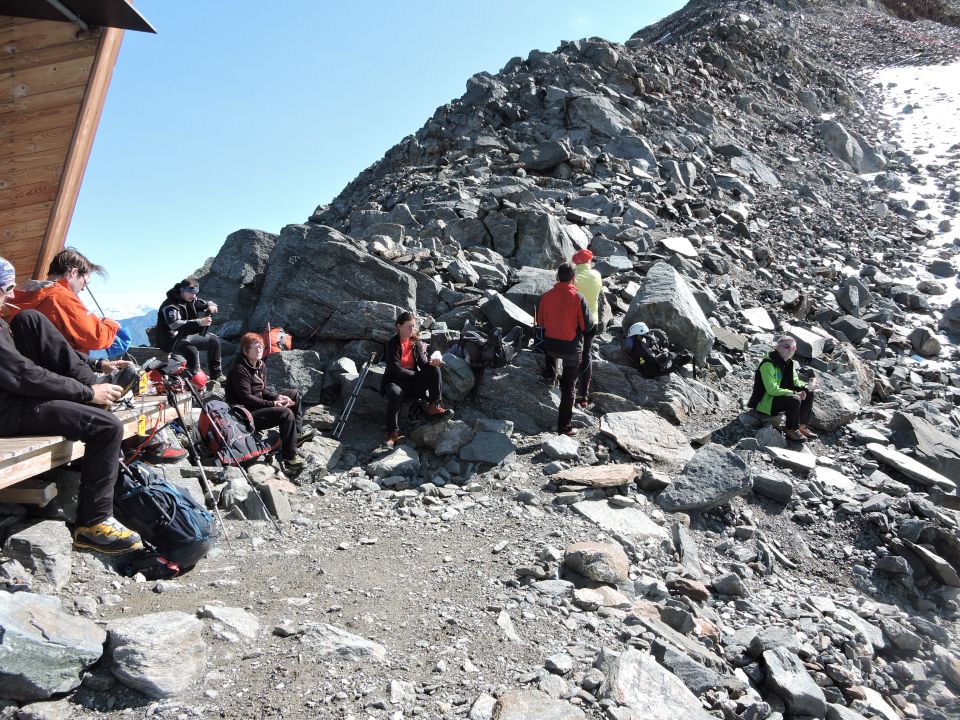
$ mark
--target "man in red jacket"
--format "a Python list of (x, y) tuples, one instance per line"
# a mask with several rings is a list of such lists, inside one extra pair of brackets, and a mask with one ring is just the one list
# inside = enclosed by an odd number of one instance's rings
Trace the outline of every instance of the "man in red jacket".
[(595, 322), (585, 298), (574, 285), (575, 269), (566, 262), (558, 267), (556, 285), (541, 297), (538, 314), (538, 318), (544, 329), (546, 362), (542, 383), (551, 387), (555, 384), (558, 360), (562, 365), (560, 384), (561, 397), (558, 413), (558, 434), (574, 435), (571, 423), (575, 389), (583, 347), (584, 334), (595, 332)]

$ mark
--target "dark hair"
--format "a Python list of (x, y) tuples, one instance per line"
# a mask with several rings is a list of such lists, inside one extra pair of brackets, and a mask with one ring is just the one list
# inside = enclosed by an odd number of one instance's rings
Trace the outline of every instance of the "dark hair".
[[(412, 320), (416, 320), (417, 318), (416, 313), (409, 311), (404, 311), (395, 319), (395, 325), (398, 327)], [(419, 335), (415, 330), (411, 337), (415, 340), (419, 340)]]
[(241, 336), (239, 343), (241, 352), (245, 352), (252, 345), (258, 343), (263, 344), (263, 338), (259, 334), (252, 332), (248, 332)]
[(575, 278), (575, 270), (571, 264), (564, 262), (557, 268), (557, 280), (561, 282), (569, 282)]
[(190, 276), (182, 280), (181, 280), (178, 286), (180, 288), (195, 287), (199, 287), (199, 280), (194, 276)]
[(103, 267), (93, 263), (73, 247), (66, 247), (54, 256), (48, 267), (47, 274), (50, 275), (62, 276), (67, 274), (71, 268), (77, 268), (79, 275), (88, 275), (92, 273), (96, 273), (106, 278), (106, 273)]

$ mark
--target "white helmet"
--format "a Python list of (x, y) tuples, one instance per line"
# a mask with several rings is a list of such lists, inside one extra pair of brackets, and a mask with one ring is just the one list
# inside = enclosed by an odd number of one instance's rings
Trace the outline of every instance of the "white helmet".
[(649, 330), (648, 326), (642, 322), (636, 322), (630, 326), (628, 332), (628, 336), (642, 335), (646, 334)]

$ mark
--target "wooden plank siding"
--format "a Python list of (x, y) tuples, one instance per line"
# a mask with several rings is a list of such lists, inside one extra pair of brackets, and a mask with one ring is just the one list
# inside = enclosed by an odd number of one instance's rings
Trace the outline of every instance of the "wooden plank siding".
[(71, 23), (0, 16), (0, 255), (15, 263), (19, 278), (44, 277), (49, 260), (63, 247), (122, 36), (122, 30), (97, 27), (85, 32)]

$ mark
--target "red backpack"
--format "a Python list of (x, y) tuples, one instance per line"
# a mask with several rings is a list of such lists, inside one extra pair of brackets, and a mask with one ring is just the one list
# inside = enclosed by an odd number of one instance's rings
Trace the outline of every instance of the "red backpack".
[(276, 449), (280, 446), (280, 436), (263, 436), (255, 430), (252, 415), (245, 407), (239, 405), (231, 406), (216, 396), (208, 396), (202, 400), (202, 410), (198, 423), (198, 431), (204, 443), (211, 453), (216, 455), (222, 465), (242, 465)]
[(264, 349), (263, 356), (265, 357), (271, 353), (292, 349), (292, 336), (281, 327), (273, 327), (268, 323), (265, 330), (262, 335), (263, 339)]

